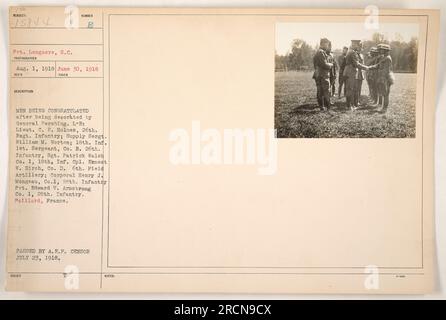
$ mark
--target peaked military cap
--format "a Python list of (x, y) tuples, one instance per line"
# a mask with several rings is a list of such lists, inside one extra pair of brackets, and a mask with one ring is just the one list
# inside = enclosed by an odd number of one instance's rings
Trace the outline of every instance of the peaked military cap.
[(351, 44), (352, 48), (359, 48), (361, 46), (362, 42), (361, 40), (351, 40)]
[(331, 42), (326, 38), (321, 38), (320, 41), (320, 45), (324, 44), (328, 43), (327, 44)]

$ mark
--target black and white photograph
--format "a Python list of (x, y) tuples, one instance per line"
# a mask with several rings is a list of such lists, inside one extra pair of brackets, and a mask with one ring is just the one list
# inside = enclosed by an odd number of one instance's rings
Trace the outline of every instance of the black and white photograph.
[[(123, 0), (99, 1), (2, 0), (0, 32), (0, 204), (0, 310), (62, 316), (69, 310), (85, 314), (85, 308), (66, 304), (70, 300), (145, 300), (144, 313), (151, 319), (213, 319), (228, 318), (285, 319), (306, 310), (331, 316), (335, 308), (317, 308), (316, 300), (337, 300), (358, 318), (381, 308), (368, 308), (358, 301), (401, 300), (446, 300), (446, 72), (445, 67), (446, 39), (446, 0), (346, 1), (222, 1)], [(64, 300), (59, 311), (48, 300)], [(356, 299), (357, 313), (344, 303)], [(30, 300), (31, 308), (21, 308), (19, 300)], [(101, 305), (101, 315), (115, 309)], [(43, 300), (43, 309), (31, 300)]]
[(416, 113), (418, 46), (418, 23), (381, 23), (378, 28), (368, 28), (362, 23), (276, 23), (275, 73), (275, 126), (278, 138), (414, 138), (416, 134)]

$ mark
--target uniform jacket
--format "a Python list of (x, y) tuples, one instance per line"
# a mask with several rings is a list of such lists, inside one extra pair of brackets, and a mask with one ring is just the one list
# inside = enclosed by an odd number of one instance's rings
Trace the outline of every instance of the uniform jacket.
[(393, 70), (392, 59), (390, 55), (382, 57), (377, 65), (378, 66), (377, 73), (377, 78), (378, 82), (382, 82), (385, 83), (389, 80), (392, 84), (393, 82)]
[[(375, 81), (377, 77), (377, 69), (373, 68), (368, 71), (367, 72), (367, 79), (370, 81)], [(380, 57), (382, 57), (378, 55), (374, 57), (370, 57), (367, 63), (368, 66), (373, 66), (379, 63)]]
[(329, 54), (328, 57), (328, 62), (333, 64), (332, 68), (330, 70), (330, 79), (332, 80), (336, 79), (337, 73), (337, 65), (335, 60), (333, 54)]
[(346, 77), (361, 80), (365, 79), (364, 75), (364, 71), (366, 67), (363, 63), (363, 59), (362, 55), (358, 52), (354, 50), (349, 50), (348, 54), (347, 52), (346, 60), (345, 64), (346, 64), (343, 75)]
[(314, 70), (313, 78), (316, 79), (330, 79), (330, 72), (332, 67), (329, 63), (329, 56), (323, 49), (319, 49), (316, 53), (313, 58)]
[(344, 54), (342, 54), (338, 57), (338, 61), (339, 71), (340, 76), (344, 74), (343, 73), (345, 68), (346, 59), (346, 55), (345, 57)]

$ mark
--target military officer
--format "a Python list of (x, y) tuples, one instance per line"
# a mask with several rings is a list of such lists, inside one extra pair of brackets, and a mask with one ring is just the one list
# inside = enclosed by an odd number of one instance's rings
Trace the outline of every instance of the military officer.
[(328, 56), (328, 61), (333, 65), (331, 69), (330, 70), (330, 96), (335, 96), (336, 88), (337, 67), (332, 50), (331, 41), (327, 52)]
[(364, 70), (368, 70), (370, 68), (363, 63), (363, 57), (361, 53), (362, 49), (362, 44), (360, 40), (351, 40), (351, 47), (346, 57), (346, 64), (343, 75), (346, 79), (346, 88), (347, 108), (351, 108), (352, 111), (356, 110), (359, 106), (359, 100), (361, 92), (362, 86), (362, 82), (364, 79)]
[(317, 89), (317, 99), (319, 107), (323, 110), (329, 109), (330, 103), (330, 71), (334, 65), (328, 61), (328, 50), (330, 45), (330, 41), (326, 38), (320, 39), (320, 47), (315, 54), (313, 58), (314, 70), (313, 79), (315, 80)]
[(348, 51), (348, 47), (344, 47), (343, 50), (342, 54), (338, 57), (339, 75), (338, 86), (339, 84), (338, 93), (338, 98), (342, 98), (341, 97), (342, 88), (344, 87), (344, 97), (346, 94), (346, 86), (344, 86), (345, 79), (343, 73), (344, 73), (345, 65), (345, 59)]
[[(371, 100), (375, 105), (377, 102), (377, 86), (376, 77), (377, 73), (376, 69), (373, 68), (368, 71), (367, 72), (366, 77), (369, 89), (369, 95)], [(379, 55), (378, 50), (376, 47), (372, 47), (369, 52), (368, 57), (368, 61), (367, 65), (372, 66), (378, 63)]]
[(377, 64), (372, 67), (377, 69), (376, 73), (376, 77), (378, 98), (378, 105), (382, 106), (381, 112), (386, 114), (389, 103), (390, 87), (394, 84), (394, 79), (392, 59), (390, 55), (391, 47), (387, 44), (378, 44), (378, 50), (381, 56)]

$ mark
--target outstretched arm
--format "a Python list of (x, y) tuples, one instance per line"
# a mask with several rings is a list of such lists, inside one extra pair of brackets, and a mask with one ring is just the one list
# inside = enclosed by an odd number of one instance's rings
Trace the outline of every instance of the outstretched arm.
[(354, 67), (364, 70), (369, 70), (369, 67), (359, 62), (358, 58), (355, 54), (353, 57), (352, 63)]
[(353, 63), (354, 67), (364, 70), (369, 70), (370, 68), (370, 67), (360, 63), (360, 62), (356, 60), (355, 59)]

